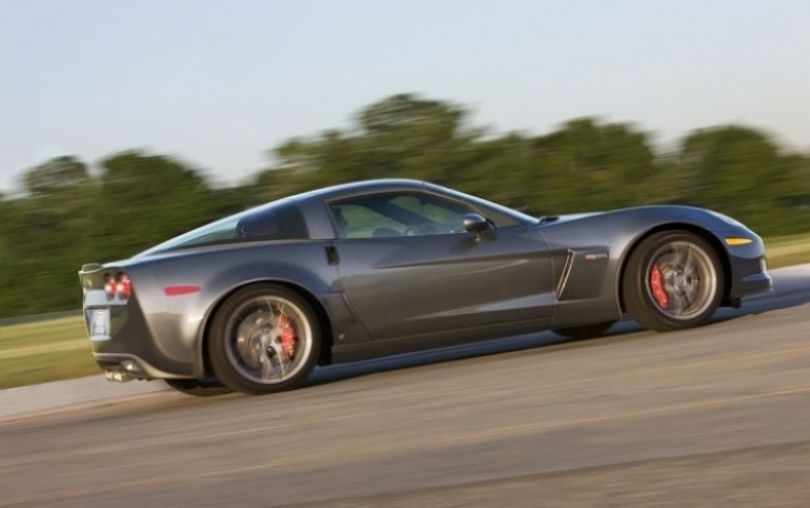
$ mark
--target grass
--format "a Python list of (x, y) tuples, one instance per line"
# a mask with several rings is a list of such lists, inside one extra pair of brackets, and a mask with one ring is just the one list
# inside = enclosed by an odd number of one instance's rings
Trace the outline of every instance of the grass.
[(91, 357), (91, 350), (82, 317), (78, 314), (73, 316), (16, 324), (12, 324), (0, 327), (0, 389), (84, 376), (99, 373), (99, 369)]
[(802, 234), (798, 235), (769, 238), (765, 239), (769, 269), (806, 263), (810, 262), (810, 234)]
[[(34, 321), (0, 325), (0, 389), (97, 374), (100, 370), (91, 357), (91, 350), (81, 315), (77, 312), (74, 316), (41, 319)], [(799, 235), (766, 239), (769, 267), (774, 268), (810, 262), (810, 234)]]

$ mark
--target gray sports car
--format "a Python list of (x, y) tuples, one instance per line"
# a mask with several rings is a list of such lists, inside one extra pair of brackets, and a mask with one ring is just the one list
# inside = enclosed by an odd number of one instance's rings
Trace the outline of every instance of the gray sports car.
[(298, 387), (315, 366), (550, 329), (570, 337), (596, 336), (627, 312), (643, 326), (662, 332), (705, 324), (720, 305), (738, 306), (742, 297), (771, 288), (762, 240), (739, 222), (709, 210), (680, 206), (647, 206), (600, 213), (535, 218), (488, 201), (425, 182), (408, 180), (376, 180), (331, 187), (278, 200), (196, 229), (120, 262), (84, 264), (79, 274), (84, 294), (84, 313), (96, 360), (111, 380), (164, 379), (177, 390), (202, 395), (232, 390), (258, 394)]

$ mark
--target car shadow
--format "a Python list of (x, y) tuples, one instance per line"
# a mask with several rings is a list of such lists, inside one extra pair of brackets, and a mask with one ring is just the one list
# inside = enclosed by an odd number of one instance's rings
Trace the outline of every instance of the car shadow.
[(467, 344), (401, 354), (317, 368), (306, 382), (305, 386), (315, 386), (377, 373), (459, 360), (559, 345), (580, 345), (611, 337), (643, 331), (633, 320), (627, 319), (616, 323), (607, 332), (591, 338), (575, 339), (565, 338), (550, 331), (474, 342)]
[[(585, 346), (592, 345), (598, 341), (639, 333), (638, 337), (642, 338), (651, 333), (641, 327), (632, 318), (626, 317), (616, 323), (606, 332), (598, 336), (582, 339), (569, 339), (548, 331), (524, 335), (482, 341), (461, 345), (384, 357), (317, 368), (306, 382), (305, 386), (315, 386), (377, 373), (465, 359), (558, 345)], [(793, 290), (756, 296), (745, 300), (741, 308), (720, 308), (711, 323), (717, 323), (743, 316), (796, 306), (810, 302), (810, 285), (801, 285)]]

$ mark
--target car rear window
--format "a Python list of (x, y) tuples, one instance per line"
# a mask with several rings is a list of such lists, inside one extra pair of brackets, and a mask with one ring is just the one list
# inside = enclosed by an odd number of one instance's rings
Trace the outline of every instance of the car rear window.
[(296, 202), (288, 200), (279, 200), (214, 222), (174, 238), (156, 246), (142, 253), (147, 254), (201, 246), (230, 243), (256, 241), (302, 239), (309, 238), (304, 218)]

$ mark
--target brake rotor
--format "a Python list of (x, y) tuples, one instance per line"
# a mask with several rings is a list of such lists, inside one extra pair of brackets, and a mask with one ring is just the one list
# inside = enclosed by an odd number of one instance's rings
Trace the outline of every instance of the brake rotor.
[(239, 353), (246, 365), (252, 368), (260, 368), (261, 364), (263, 343), (262, 338), (266, 331), (268, 324), (272, 322), (272, 316), (264, 312), (257, 312), (247, 318), (245, 323), (242, 324), (237, 332), (237, 345)]

